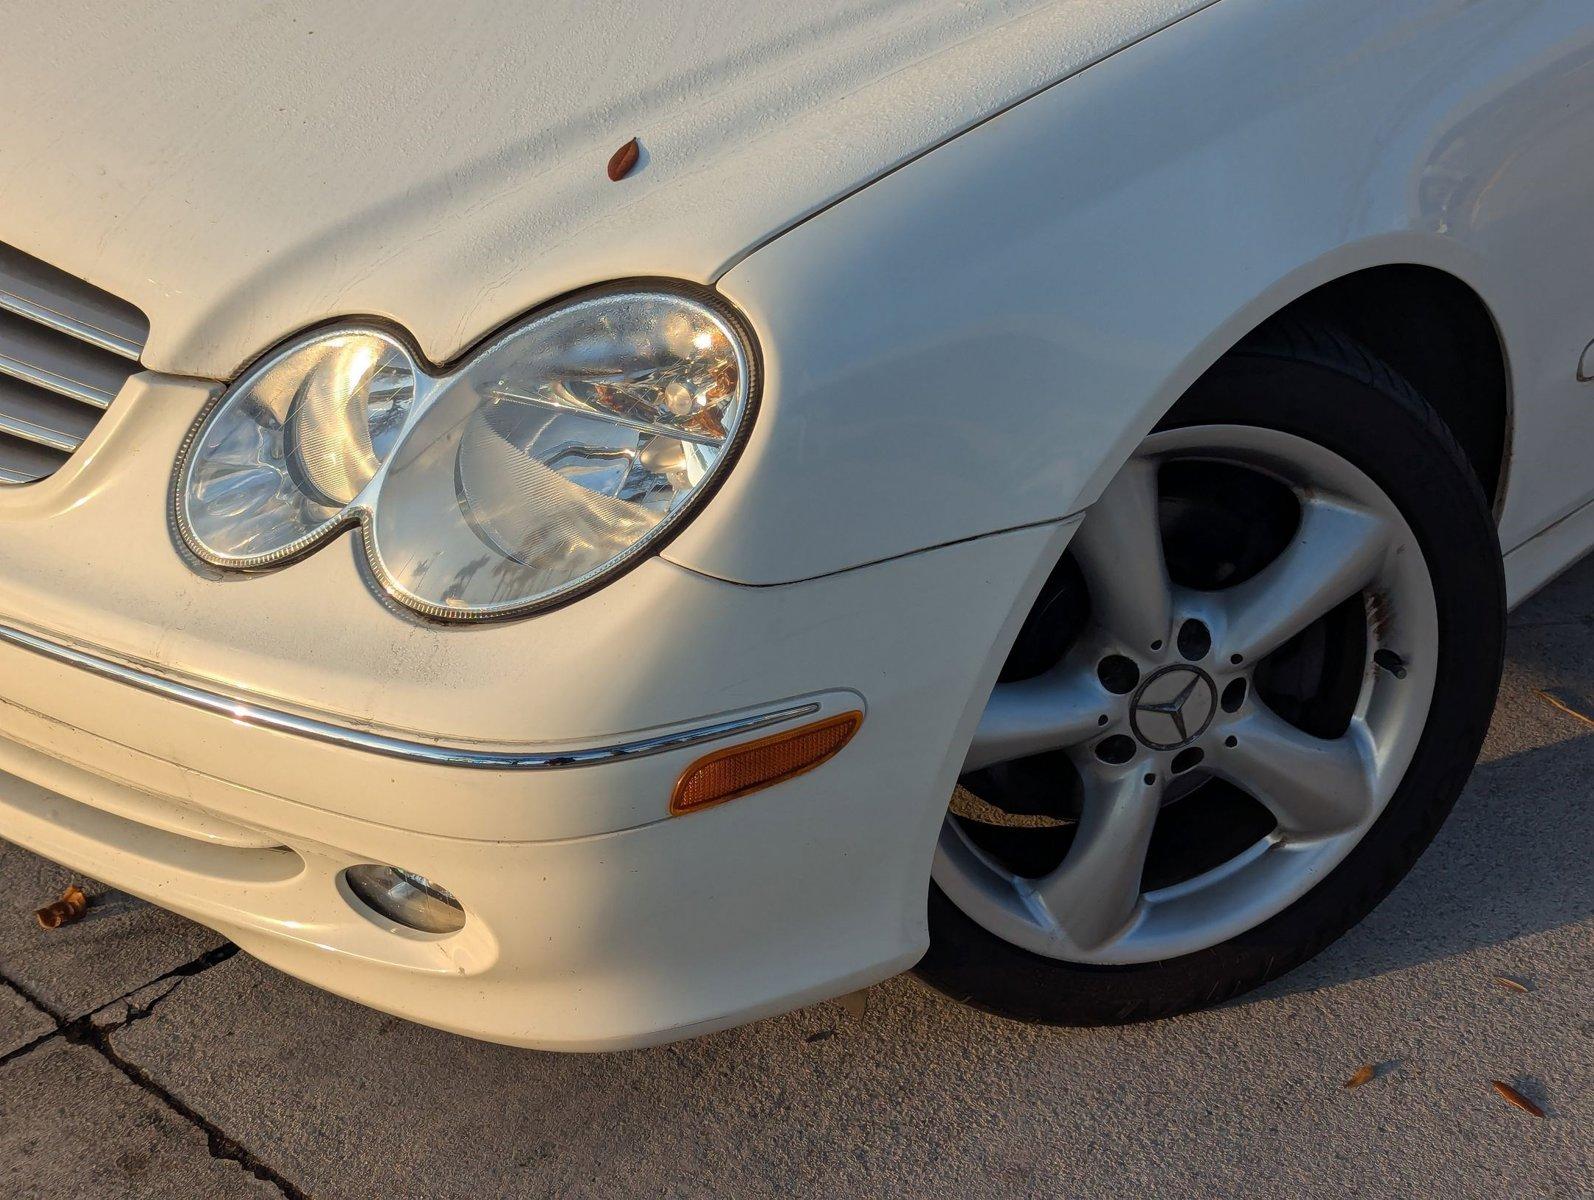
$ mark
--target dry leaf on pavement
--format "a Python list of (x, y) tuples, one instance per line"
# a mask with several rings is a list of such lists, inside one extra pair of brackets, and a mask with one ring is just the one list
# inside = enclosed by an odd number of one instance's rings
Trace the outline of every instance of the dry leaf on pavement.
[(856, 1022), (862, 1022), (866, 1015), (868, 1007), (868, 989), (862, 989), (837, 998), (835, 1002)]
[(49, 930), (77, 921), (85, 914), (88, 904), (87, 896), (78, 886), (72, 885), (67, 888), (58, 900), (35, 911), (34, 916), (40, 927)]
[(1376, 1074), (1375, 1068), (1370, 1064), (1363, 1064), (1342, 1086), (1346, 1089), (1353, 1089), (1358, 1088), (1374, 1079)]
[(1491, 1084), (1495, 1091), (1509, 1103), (1536, 1118), (1543, 1118), (1545, 1114), (1542, 1108), (1524, 1096), (1513, 1087), (1499, 1080), (1492, 1080)]

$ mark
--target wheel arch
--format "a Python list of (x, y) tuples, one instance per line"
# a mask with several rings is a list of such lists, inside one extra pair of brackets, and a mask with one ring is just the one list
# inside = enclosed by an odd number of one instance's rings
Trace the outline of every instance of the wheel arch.
[(1407, 380), (1442, 417), (1465, 452), (1496, 515), (1501, 509), (1508, 477), (1512, 404), (1505, 344), (1493, 313), (1477, 291), (1457, 275), (1435, 267), (1412, 262), (1392, 262), (1358, 270), (1323, 283), (1298, 297), (1269, 318), (1300, 317), (1327, 324), (1352, 337)]
[(1081, 490), (1081, 510), (1093, 502), (1140, 442), (1206, 374), (1272, 321), (1293, 316), (1328, 324), (1356, 340), (1412, 384), (1439, 413), (1466, 452), (1498, 521), (1508, 492), (1516, 408), (1509, 340), (1490, 297), (1497, 287), (1493, 265), (1456, 241), (1426, 231), (1409, 229), (1376, 234), (1339, 245), (1291, 265), (1279, 262), (1265, 283), (1254, 285), (1245, 303), (1231, 303), (1226, 316), (1209, 324), (1206, 336), (1188, 347), (1185, 357), (1165, 378), (1153, 401)]

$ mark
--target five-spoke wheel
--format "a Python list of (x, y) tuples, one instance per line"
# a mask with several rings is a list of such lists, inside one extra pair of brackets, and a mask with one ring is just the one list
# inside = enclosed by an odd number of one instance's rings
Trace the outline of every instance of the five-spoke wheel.
[[(1146, 1009), (1190, 1007), (1253, 983), (1313, 951), (1385, 891), (1421, 848), (1470, 768), (1498, 679), (1500, 607), (1498, 553), (1474, 475), (1421, 398), (1350, 343), (1325, 335), (1303, 356), (1299, 340), (1235, 356), (1144, 441), (1091, 508), (1028, 618), (980, 720), (934, 856), (930, 979), (979, 1001), (988, 985), (966, 956), (1034, 975), (1033, 958), (1063, 970), (1148, 972)], [(1065, 978), (1114, 998), (1070, 1005), (1030, 996), (1017, 984), (989, 983), (997, 1009), (1112, 1020), (1137, 1011), (1133, 981), (1078, 974)], [(1341, 869), (1351, 859), (1377, 866), (1364, 887)], [(1153, 993), (1176, 976), (1186, 993), (1159, 1001)], [(1455, 594), (1469, 570), (1481, 581), (1475, 597)]]

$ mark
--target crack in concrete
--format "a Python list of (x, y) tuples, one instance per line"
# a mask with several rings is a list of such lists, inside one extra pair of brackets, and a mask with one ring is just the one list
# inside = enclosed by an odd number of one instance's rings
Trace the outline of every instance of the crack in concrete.
[[(182, 979), (172, 980), (169, 987), (154, 997), (145, 1005), (135, 1008), (127, 997), (115, 1003), (122, 1003), (125, 1009), (122, 1019), (118, 1022), (102, 1027), (102, 1032), (109, 1033), (118, 1032), (148, 1017), (160, 1003), (180, 987), (182, 983)], [(104, 1010), (103, 1007), (94, 1014), (90, 1014), (91, 1018)]]
[[(230, 943), (225, 943), (186, 963), (155, 977), (115, 999), (106, 1003), (80, 1019), (91, 1022), (117, 1004), (124, 1005), (123, 1019), (114, 1023), (95, 1026), (108, 1036), (149, 1016), (161, 1002), (177, 990), (183, 981), (233, 957), (237, 952), (237, 947)], [(140, 1007), (133, 1007), (131, 998), (169, 979), (172, 985)]]
[(60, 1025), (61, 1019), (51, 1006), (45, 1003), (29, 989), (6, 976), (0, 971), (0, 984), (8, 988), (32, 1006)]
[(60, 1035), (61, 1030), (56, 1028), (0, 1056), (0, 1067), (24, 1056)]
[(109, 1034), (125, 1026), (117, 1026), (109, 1031), (102, 1031), (93, 1025), (90, 1017), (82, 1017), (64, 1027), (61, 1034), (70, 1042), (90, 1046), (137, 1087), (158, 1099), (171, 1110), (205, 1134), (211, 1158), (233, 1162), (256, 1178), (271, 1184), (288, 1200), (309, 1200), (304, 1192), (274, 1169), (262, 1162), (245, 1147), (154, 1079), (140, 1067), (123, 1057), (111, 1044)]
[[(83, 1045), (96, 1051), (139, 1089), (156, 1098), (171, 1111), (200, 1130), (206, 1137), (211, 1158), (232, 1162), (255, 1177), (274, 1186), (286, 1200), (309, 1200), (303, 1191), (150, 1076), (142, 1068), (122, 1057), (110, 1042), (110, 1036), (149, 1016), (160, 1003), (181, 987), (183, 981), (235, 956), (238, 947), (228, 942), (150, 980), (89, 1013), (69, 1021), (30, 990), (0, 972), (0, 982), (53, 1021), (56, 1029), (0, 1057), (0, 1066), (20, 1058), (59, 1037), (72, 1044)], [(127, 1006), (122, 1020), (102, 1027), (96, 1026), (94, 1018), (118, 1003)], [(172, 985), (136, 1009), (129, 998), (168, 979)]]
[(23, 1002), (49, 1020), (55, 1027), (44, 1034), (0, 1056), (0, 1067), (26, 1055), (55, 1038), (61, 1033), (61, 1022), (57, 1014), (28, 989), (0, 974), (0, 984), (20, 998)]

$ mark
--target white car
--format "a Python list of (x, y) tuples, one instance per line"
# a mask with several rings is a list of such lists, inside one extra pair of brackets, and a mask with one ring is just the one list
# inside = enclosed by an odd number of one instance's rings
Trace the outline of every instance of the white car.
[(1594, 10), (1583, 0), (1139, 0), (621, 4), (286, 2), (254, 7), (160, 0), (96, 10), (4, 0), (0, 63), (0, 807), (0, 836), (209, 925), (284, 972), (392, 1013), (473, 1036), (559, 1050), (634, 1046), (694, 1035), (854, 990), (911, 967), (955, 998), (1027, 1020), (1088, 1024), (1146, 1019), (1224, 1000), (1293, 968), (1359, 921), (1413, 864), (1466, 781), (1492, 711), (1506, 610), (1594, 543)]

